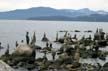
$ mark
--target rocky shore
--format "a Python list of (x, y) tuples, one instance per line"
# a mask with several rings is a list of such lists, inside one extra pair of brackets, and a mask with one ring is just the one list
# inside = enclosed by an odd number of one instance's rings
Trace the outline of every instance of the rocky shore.
[[(56, 37), (53, 43), (52, 42), (50, 42), (49, 36), (48, 38), (45, 32), (44, 35), (42, 38), (42, 42), (46, 43), (46, 45), (45, 47), (41, 46), (38, 46), (38, 44), (36, 44), (36, 36), (35, 31), (32, 37), (32, 39), (30, 39), (29, 32), (27, 32), (25, 37), (26, 39), (26, 43), (23, 42), (23, 40), (21, 40), (21, 43), (16, 42), (16, 47), (13, 53), (10, 53), (9, 50), (9, 45), (7, 45), (7, 49), (6, 51), (0, 58), (2, 60), (6, 63), (11, 67), (14, 69), (24, 68), (25, 69), (30, 70), (30, 71), (35, 69), (35, 71), (108, 71), (108, 62), (107, 62), (103, 65), (99, 64), (101, 63), (96, 63), (95, 65), (87, 63), (81, 63), (80, 61), (81, 57), (83, 59), (88, 59), (90, 58), (95, 59), (99, 59), (103, 61), (105, 61), (107, 56), (108, 56), (108, 51), (104, 51), (100, 50), (100, 48), (104, 48), (108, 46), (108, 34), (106, 33), (101, 29), (97, 29), (94, 35), (94, 36), (89, 35), (88, 37), (82, 36), (81, 39), (78, 38), (76, 34), (72, 37), (72, 35), (67, 31), (63, 31), (57, 32)], [(53, 44), (54, 43), (63, 45), (62, 46), (56, 50), (54, 50)], [(37, 58), (37, 52), (45, 54), (44, 55), (42, 58)], [(64, 32), (64, 36), (63, 37), (59, 37), (59, 33), (61, 32)], [(48, 60), (50, 59), (46, 56), (49, 54), (52, 56), (52, 60)], [(89, 30), (87, 31), (84, 32), (90, 33), (93, 31)], [(73, 31), (79, 33), (80, 31), (78, 30)]]

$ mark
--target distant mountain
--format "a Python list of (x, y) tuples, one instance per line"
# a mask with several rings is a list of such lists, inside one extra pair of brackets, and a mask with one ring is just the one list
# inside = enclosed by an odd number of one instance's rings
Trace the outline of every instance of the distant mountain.
[(29, 18), (29, 20), (50, 20), (63, 21), (71, 21), (71, 17), (61, 16), (42, 16), (44, 17), (39, 17)]
[(97, 14), (101, 14), (105, 15), (108, 14), (108, 12), (104, 11), (100, 11), (102, 10), (98, 11), (97, 10)]
[(0, 12), (0, 19), (10, 19), (15, 20), (13, 19), (20, 20), (26, 20), (24, 19), (31, 20), (56, 20), (71, 21), (107, 21), (108, 19), (108, 12), (104, 11), (93, 11), (87, 8), (77, 10), (69, 9), (55, 9), (48, 7), (33, 7), (35, 8), (23, 9), (16, 10), (5, 12)]
[(25, 9), (21, 10), (17, 10), (5, 12), (0, 12), (0, 19), (27, 19), (31, 17), (35, 17), (48, 16), (52, 16), (58, 15), (62, 16), (60, 15), (65, 16), (70, 16), (71, 14), (71, 12), (64, 11), (58, 10), (52, 8), (46, 7), (37, 7), (35, 8)]
[(54, 21), (52, 20), (59, 21), (82, 21), (95, 22), (108, 22), (108, 15), (94, 14), (87, 16), (78, 16), (74, 17), (60, 16), (51, 16), (39, 17), (29, 18), (29, 20), (49, 20)]

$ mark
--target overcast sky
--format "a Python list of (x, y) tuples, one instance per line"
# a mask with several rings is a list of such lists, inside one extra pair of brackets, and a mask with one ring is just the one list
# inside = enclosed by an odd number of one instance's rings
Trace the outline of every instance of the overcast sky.
[(36, 7), (41, 6), (50, 7), (58, 9), (75, 9), (88, 8), (94, 10), (104, 10), (108, 11), (108, 0), (0, 0), (0, 11), (5, 11), (19, 9), (24, 9), (32, 7)]

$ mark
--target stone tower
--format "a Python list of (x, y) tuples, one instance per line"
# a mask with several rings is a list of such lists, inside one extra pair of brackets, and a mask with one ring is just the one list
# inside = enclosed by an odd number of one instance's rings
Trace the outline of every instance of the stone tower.
[(56, 41), (58, 41), (58, 31), (56, 34)]
[(79, 63), (80, 58), (80, 54), (79, 43), (74, 56), (75, 61)]

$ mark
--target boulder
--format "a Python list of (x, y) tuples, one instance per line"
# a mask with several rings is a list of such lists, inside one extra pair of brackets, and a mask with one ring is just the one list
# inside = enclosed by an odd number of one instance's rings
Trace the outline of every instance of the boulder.
[(14, 53), (18, 55), (29, 55), (27, 56), (31, 55), (32, 55), (32, 54), (34, 51), (35, 50), (28, 45), (19, 45), (16, 49)]

